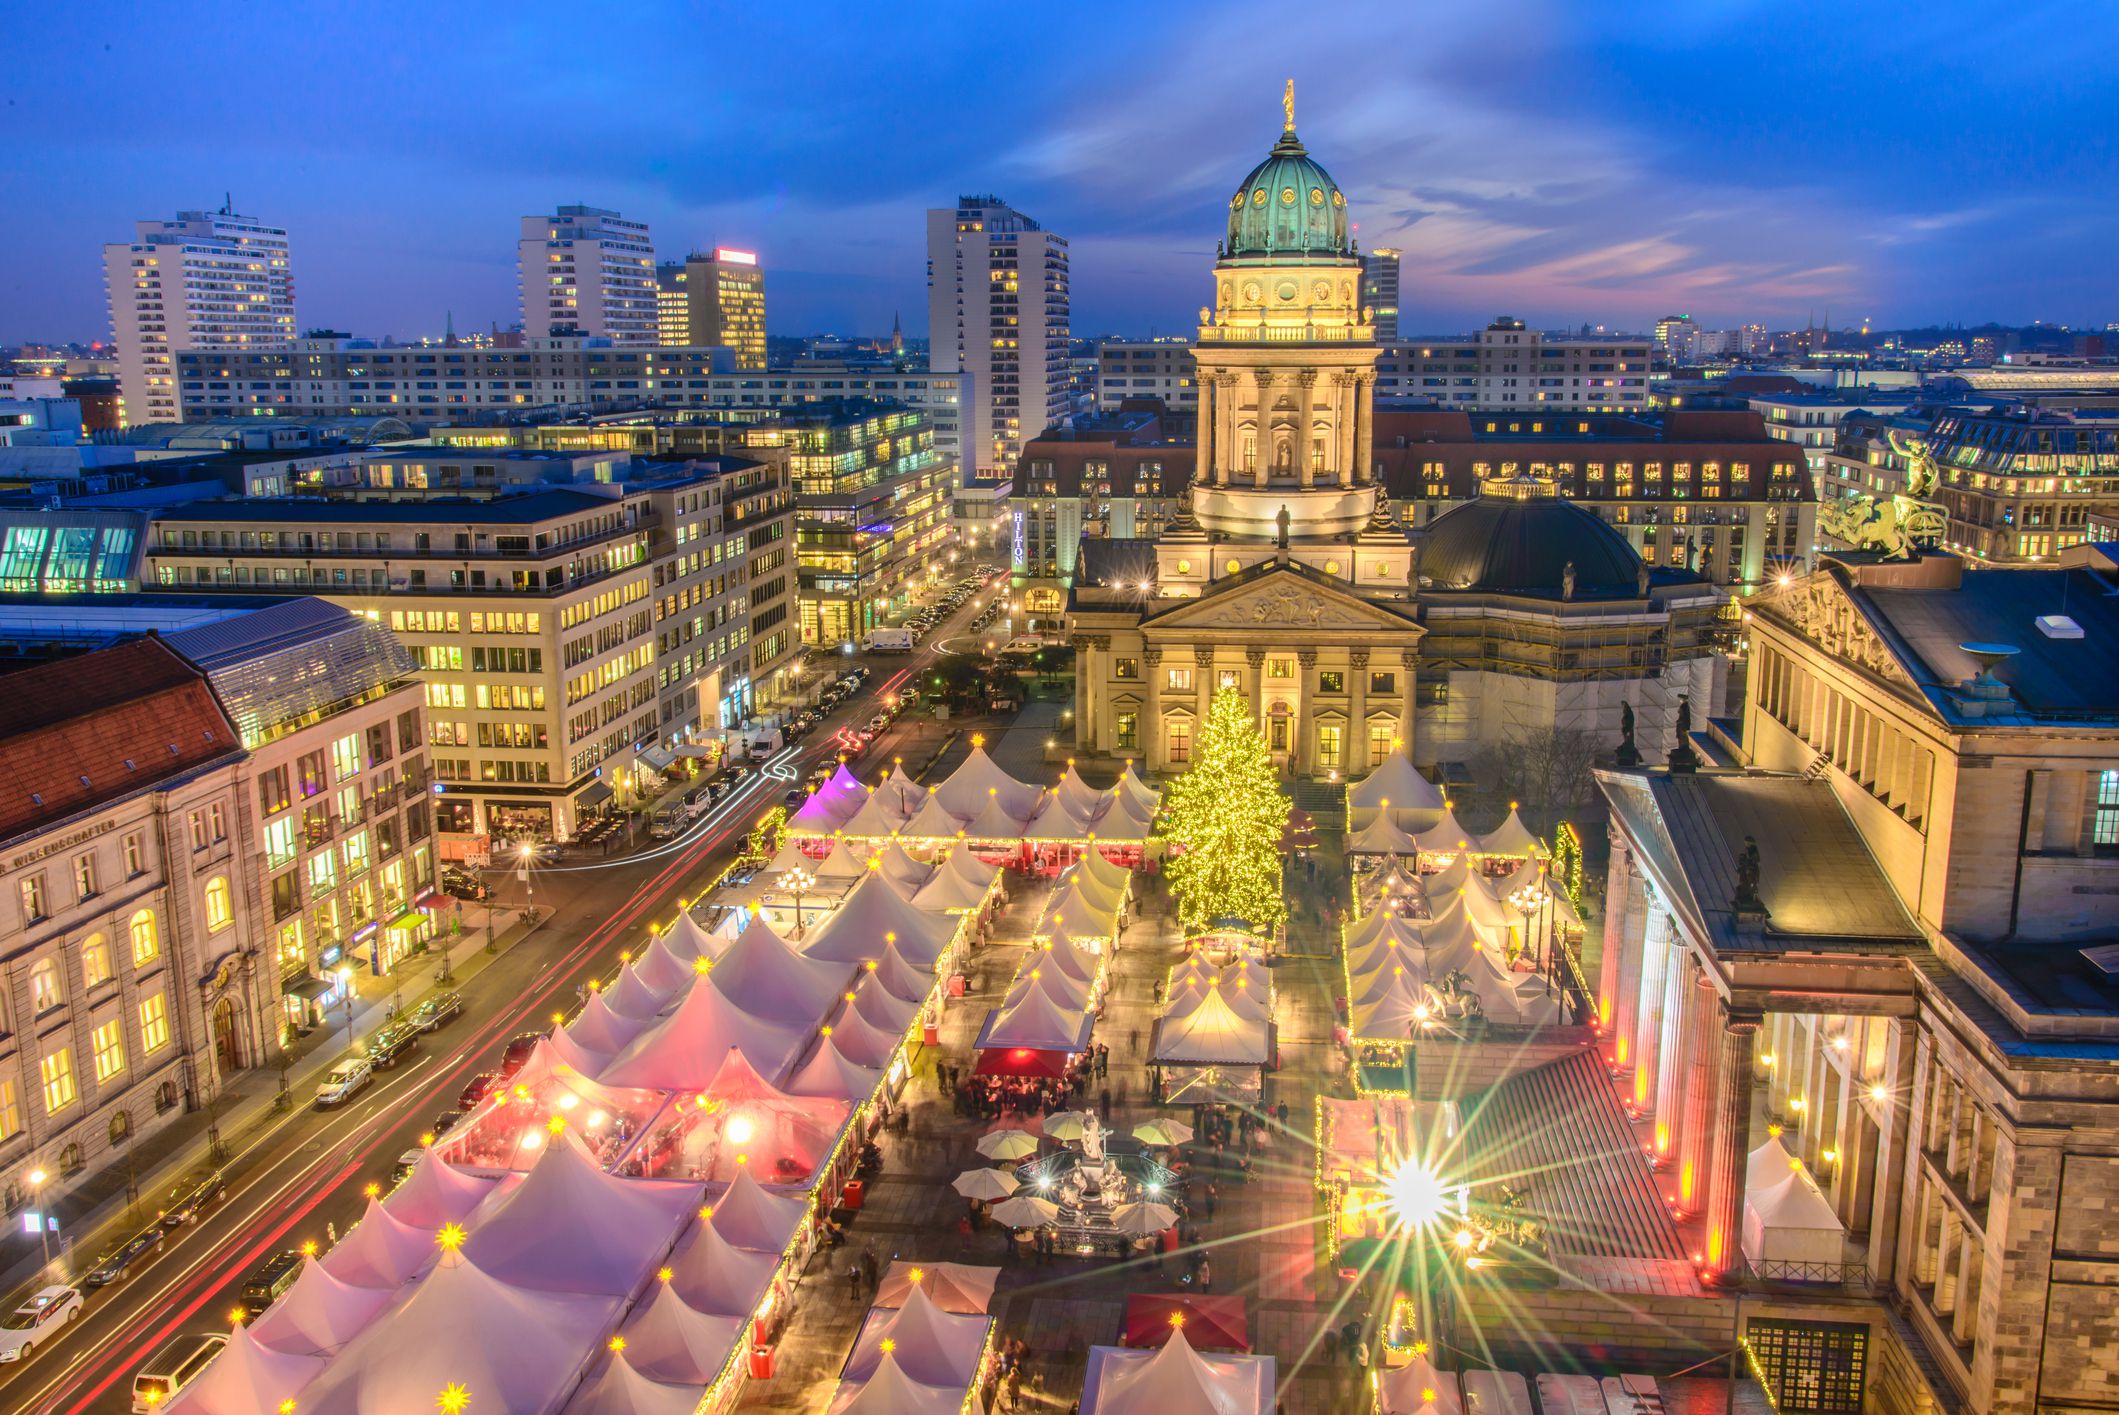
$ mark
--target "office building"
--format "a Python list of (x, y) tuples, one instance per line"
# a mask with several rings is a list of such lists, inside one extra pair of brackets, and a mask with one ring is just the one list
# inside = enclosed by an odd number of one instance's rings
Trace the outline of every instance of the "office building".
[(657, 344), (666, 348), (680, 348), (690, 346), (690, 302), (687, 267), (685, 262), (660, 262), (656, 267), (657, 303)]
[(1378, 341), (1389, 343), (1399, 340), (1399, 300), (1401, 251), (1393, 248), (1374, 248), (1363, 253), (1361, 296), (1364, 306), (1369, 310)]
[(1674, 359), (1681, 358), (1684, 352), (1688, 351), (1691, 337), (1699, 326), (1690, 314), (1674, 314), (1659, 318), (1654, 327), (1653, 335), (1656, 348), (1665, 355)]
[(657, 342), (659, 317), (654, 249), (648, 224), (627, 220), (615, 211), (582, 205), (566, 205), (547, 216), (522, 217), (518, 256), (524, 334), (531, 339), (567, 332), (604, 337), (619, 345), (652, 345)]
[(1522, 321), (1503, 315), (1472, 339), (1403, 341), (1385, 345), (1377, 363), (1376, 395), (1380, 401), (1486, 411), (1556, 410), (1599, 412), (1638, 412), (1649, 408), (1649, 345), (1647, 340), (1617, 335), (1553, 337), (1525, 327)]
[(988, 476), (1013, 470), (1024, 441), (1063, 421), (1068, 413), (1070, 287), (1068, 242), (992, 196), (964, 196), (954, 208), (930, 209), (927, 227), (930, 368), (933, 372), (970, 374), (973, 397), (966, 403), (961, 453), (963, 474)]
[(287, 231), (225, 208), (217, 212), (181, 212), (172, 220), (138, 222), (132, 242), (105, 245), (105, 275), (126, 425), (180, 421), (175, 356), (193, 350), (236, 352), (286, 346), (295, 334), (294, 294)]
[(1179, 337), (1148, 340), (1106, 339), (1097, 344), (1096, 406), (1099, 413), (1115, 413), (1129, 400), (1158, 398), (1169, 410), (1195, 412), (1198, 406), (1194, 358), (1190, 342)]
[(764, 275), (755, 252), (717, 247), (710, 256), (695, 254), (686, 259), (683, 278), (689, 302), (685, 343), (700, 347), (725, 346), (733, 351), (735, 369), (752, 371), (766, 368), (766, 304)]

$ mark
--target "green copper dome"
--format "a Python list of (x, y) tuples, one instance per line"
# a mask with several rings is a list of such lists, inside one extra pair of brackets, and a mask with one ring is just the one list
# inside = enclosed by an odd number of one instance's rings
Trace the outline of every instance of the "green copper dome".
[(1265, 160), (1250, 173), (1230, 200), (1228, 231), (1223, 253), (1226, 258), (1313, 257), (1341, 258), (1350, 255), (1349, 226), (1345, 198), (1335, 182), (1307, 153), (1290, 124)]

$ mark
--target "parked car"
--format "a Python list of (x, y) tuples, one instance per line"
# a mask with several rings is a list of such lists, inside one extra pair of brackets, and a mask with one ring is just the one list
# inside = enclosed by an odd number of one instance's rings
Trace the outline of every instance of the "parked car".
[(430, 1131), (437, 1139), (445, 1134), (463, 1118), (464, 1111), (457, 1109), (451, 1109), (439, 1113), (430, 1124)]
[(177, 1228), (194, 1221), (225, 1196), (225, 1180), (220, 1170), (208, 1167), (194, 1170), (172, 1187), (163, 1204), (159, 1220), (165, 1228)]
[(461, 995), (454, 991), (446, 991), (429, 997), (418, 1004), (409, 1015), (408, 1022), (422, 1032), (431, 1032), (462, 1015), (464, 1005)]
[(251, 1269), (244, 1279), (240, 1293), (240, 1304), (251, 1319), (259, 1316), (296, 1281), (302, 1269), (304, 1256), (299, 1250), (289, 1249), (268, 1256)]
[(131, 1408), (135, 1415), (145, 1415), (158, 1409), (200, 1375), (225, 1346), (228, 1338), (224, 1332), (179, 1335), (166, 1342), (141, 1368), (133, 1382)]
[(474, 1075), (459, 1094), (457, 1105), (461, 1111), (474, 1110), (504, 1079), (495, 1070)]
[(792, 808), (800, 807), (807, 799), (810, 793), (805, 788), (797, 787), (783, 793), (783, 805)]
[(478, 876), (466, 871), (452, 867), (443, 870), (440, 882), (443, 892), (460, 899), (476, 902), (485, 900), (487, 893), (486, 885)]
[(122, 1241), (106, 1252), (84, 1279), (87, 1287), (103, 1287), (122, 1281), (134, 1267), (160, 1249), (167, 1233), (159, 1223)]
[(373, 1066), (364, 1058), (351, 1058), (335, 1065), (317, 1088), (314, 1100), (315, 1109), (327, 1109), (346, 1103), (372, 1082), (374, 1074)]
[(527, 1031), (517, 1034), (509, 1040), (504, 1049), (499, 1070), (500, 1079), (505, 1080), (522, 1067), (540, 1041), (544, 1040), (544, 1034), (536, 1031)]
[(41, 1288), (0, 1322), (0, 1362), (14, 1362), (28, 1359), (36, 1345), (47, 1340), (80, 1315), (84, 1295), (76, 1288), (54, 1285)]
[(407, 1020), (380, 1028), (369, 1039), (366, 1049), (367, 1059), (375, 1069), (390, 1069), (417, 1047), (420, 1029)]
[(425, 1152), (423, 1148), (415, 1147), (402, 1152), (393, 1166), (390, 1177), (390, 1187), (394, 1188), (405, 1180), (412, 1172)]

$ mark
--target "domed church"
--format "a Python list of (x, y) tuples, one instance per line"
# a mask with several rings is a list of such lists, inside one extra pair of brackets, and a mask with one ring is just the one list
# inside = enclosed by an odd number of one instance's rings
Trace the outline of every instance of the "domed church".
[[(1616, 741), (1620, 698), (1642, 686), (1649, 621), (1668, 620), (1670, 598), (1697, 599), (1710, 618), (1716, 596), (1692, 575), (1652, 582), (1622, 536), (1545, 485), (1508, 483), (1432, 522), (1419, 548), (1393, 517), (1373, 459), (1376, 341), (1371, 312), (1359, 305), (1360, 271), (1344, 192), (1296, 135), (1291, 81), (1278, 140), (1232, 193), (1195, 348), (1200, 416), (1192, 484), (1173, 524), (1154, 542), (1084, 539), (1066, 615), (1077, 655), (1076, 752), (1139, 759), (1149, 770), (1183, 769), (1213, 693), (1238, 690), (1250, 698), (1274, 756), (1288, 774), (1341, 779), (1365, 773), (1392, 750), (1407, 749), (1422, 767), (1465, 758), (1505, 730), (1537, 730), (1569, 715), (1557, 683), (1518, 694), (1484, 681), (1520, 667), (1493, 649), (1491, 630), (1514, 615), (1569, 621), (1573, 628), (1536, 634), (1553, 649), (1532, 673), (1563, 674), (1561, 641), (1592, 621), (1612, 621), (1590, 659), (1632, 671), (1595, 678), (1577, 725)], [(1434, 664), (1425, 636), (1441, 632), (1449, 654)]]

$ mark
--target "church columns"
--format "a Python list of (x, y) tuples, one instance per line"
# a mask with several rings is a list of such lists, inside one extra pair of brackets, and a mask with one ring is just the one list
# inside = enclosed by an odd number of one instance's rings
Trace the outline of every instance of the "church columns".
[(1345, 770), (1349, 780), (1365, 774), (1375, 765), (1368, 758), (1367, 695), (1370, 653), (1365, 647), (1349, 651), (1348, 687), (1350, 698), (1350, 719), (1348, 738), (1344, 752)]
[(1209, 479), (1209, 471), (1214, 464), (1216, 406), (1214, 397), (1215, 381), (1212, 375), (1202, 373), (1196, 378), (1198, 405), (1194, 480), (1203, 483)]
[(1669, 957), (1672, 920), (1659, 896), (1650, 895), (1647, 931), (1642, 948), (1641, 972), (1634, 1038), (1634, 1077), (1632, 1100), (1635, 1111), (1643, 1116), (1652, 1112), (1656, 1098), (1662, 1005), (1665, 988), (1665, 971)]
[(1688, 972), (1691, 960), (1678, 932), (1672, 928), (1668, 955), (1664, 969), (1664, 988), (1657, 1056), (1657, 1070), (1652, 1137), (1655, 1163), (1661, 1164), (1674, 1156), (1682, 1108), (1681, 1089), (1684, 1079), (1684, 1049), (1688, 1034), (1687, 1008), (1693, 993)]
[(1267, 652), (1261, 648), (1250, 648), (1245, 651), (1245, 658), (1249, 670), (1250, 688), (1253, 716), (1262, 735), (1266, 732), (1264, 691), (1264, 665)]
[(1415, 736), (1416, 677), (1418, 658), (1417, 652), (1408, 650), (1400, 653), (1400, 676), (1401, 698), (1396, 736), (1402, 745), (1402, 749), (1409, 758), (1413, 756)]
[(1334, 375), (1334, 409), (1335, 469), (1342, 485), (1352, 485), (1354, 462), (1354, 415), (1356, 376), (1350, 373), (1341, 372)]
[(1373, 466), (1372, 447), (1373, 371), (1364, 371), (1356, 374), (1354, 460), (1350, 474), (1349, 485), (1366, 485), (1370, 480)]
[(1736, 1014), (1717, 1003), (1719, 1022), (1714, 1137), (1706, 1184), (1706, 1258), (1708, 1269), (1724, 1274), (1741, 1269), (1740, 1238), (1750, 1131), (1754, 1053), (1760, 1018), (1755, 1014)]
[[(1298, 718), (1291, 772), (1307, 775), (1315, 772), (1317, 759), (1316, 723), (1314, 712), (1305, 712)], [(1316, 668), (1318, 653), (1314, 650), (1302, 650), (1297, 652), (1298, 679), (1306, 696), (1316, 681)]]
[(1312, 450), (1316, 371), (1312, 368), (1303, 368), (1292, 376), (1298, 410), (1293, 452), (1299, 486), (1306, 489), (1315, 487), (1317, 474), (1313, 464)]
[(1096, 754), (1099, 734), (1098, 726), (1103, 710), (1102, 696), (1100, 691), (1103, 662), (1099, 652), (1109, 645), (1109, 637), (1105, 635), (1076, 635), (1073, 642), (1077, 655), (1077, 681), (1079, 685), (1076, 733), (1076, 746), (1085, 754)]
[(1216, 390), (1215, 400), (1220, 426), (1217, 438), (1221, 453), (1212, 471), (1215, 485), (1228, 485), (1233, 483), (1232, 472), (1238, 465), (1243, 451), (1238, 428), (1239, 397), (1237, 393), (1238, 379), (1233, 372), (1221, 371), (1214, 375)]
[(1271, 424), (1271, 417), (1279, 374), (1273, 369), (1257, 369), (1253, 374), (1256, 413), (1254, 432), (1255, 453), (1250, 466), (1250, 485), (1264, 487), (1274, 467), (1274, 449)]
[(1702, 1211), (1714, 1118), (1714, 1093), (1720, 1002), (1714, 978), (1695, 963), (1688, 971), (1691, 979), (1684, 1061), (1683, 1092), (1676, 1153), (1678, 1160), (1676, 1196), (1679, 1209), (1688, 1216)]
[(1138, 739), (1143, 760), (1153, 772), (1167, 769), (1163, 742), (1164, 726), (1162, 704), (1164, 675), (1162, 669), (1163, 648), (1146, 644), (1141, 651), (1147, 690), (1146, 711), (1138, 728)]
[(1628, 885), (1635, 874), (1631, 851), (1624, 838), (1615, 828), (1609, 831), (1609, 861), (1605, 889), (1602, 950), (1600, 954), (1597, 996), (1597, 1021), (1605, 1035), (1607, 1055), (1615, 1066), (1618, 1060), (1614, 1043), (1622, 962), (1630, 921), (1627, 909)]

